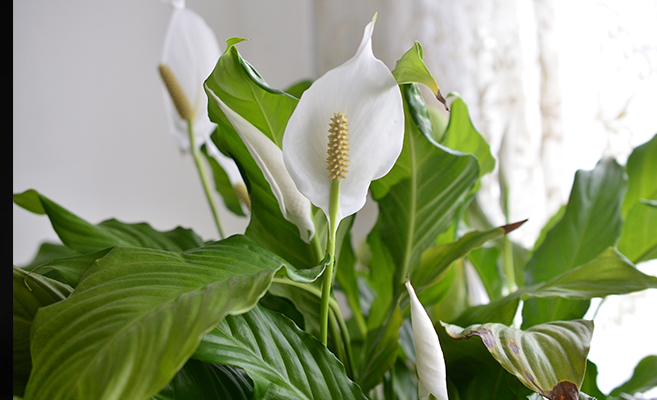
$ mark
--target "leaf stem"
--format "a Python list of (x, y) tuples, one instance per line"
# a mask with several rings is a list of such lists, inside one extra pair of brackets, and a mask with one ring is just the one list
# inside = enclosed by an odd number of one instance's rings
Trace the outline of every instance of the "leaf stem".
[(224, 239), (224, 233), (219, 218), (216, 205), (213, 199), (208, 179), (202, 164), (200, 152), (195, 143), (195, 134), (192, 120), (187, 120), (187, 123), (189, 135), (190, 147), (204, 190), (207, 199), (211, 209), (212, 213), (219, 235), (219, 239)]
[(323, 275), (322, 292), (320, 315), (320, 339), (325, 346), (328, 344), (328, 315), (329, 301), (331, 294), (333, 279), (333, 275), (335, 264), (335, 253), (337, 226), (337, 214), (339, 205), (340, 183), (339, 179), (333, 179), (331, 183), (329, 207), (329, 233), (327, 241), (327, 250), (330, 260)]
[(505, 272), (507, 287), (509, 293), (513, 293), (517, 288), (515, 280), (515, 272), (513, 252), (513, 243), (506, 234), (503, 239), (504, 268)]

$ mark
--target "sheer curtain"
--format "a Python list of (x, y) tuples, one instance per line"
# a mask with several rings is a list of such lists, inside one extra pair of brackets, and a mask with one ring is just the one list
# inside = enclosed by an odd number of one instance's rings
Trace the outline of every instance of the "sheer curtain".
[[(396, 60), (417, 40), (423, 45), (425, 62), (436, 78), (443, 93), (458, 92), (468, 105), (474, 125), (487, 138), (498, 161), (495, 171), (487, 176), (477, 199), (496, 224), (504, 224), (506, 207), (510, 222), (529, 218), (528, 223), (512, 234), (514, 239), (530, 249), (542, 227), (567, 199), (576, 169), (592, 169), (601, 156), (614, 156), (623, 164), (632, 148), (650, 139), (657, 131), (654, 110), (657, 100), (657, 1), (626, 2), (609, 0), (568, 2), (549, 0), (436, 1), (432, 0), (394, 1), (359, 1), (355, 7), (349, 0), (315, 0), (316, 71), (320, 74), (348, 58), (356, 47), (364, 24), (378, 11), (378, 16), (373, 41), (374, 53), (392, 68)], [(598, 363), (600, 388), (606, 392), (628, 379), (636, 363), (647, 354), (657, 354), (657, 343), (634, 335), (631, 346), (623, 336), (633, 329), (655, 330), (657, 322), (651, 309), (657, 304), (656, 290), (626, 296), (611, 296), (598, 311), (591, 359)], [(609, 349), (617, 346), (624, 341), (625, 351), (614, 360)], [(655, 264), (645, 263), (640, 267), (647, 273), (657, 274)], [(435, 100), (427, 96), (428, 105), (440, 106)]]

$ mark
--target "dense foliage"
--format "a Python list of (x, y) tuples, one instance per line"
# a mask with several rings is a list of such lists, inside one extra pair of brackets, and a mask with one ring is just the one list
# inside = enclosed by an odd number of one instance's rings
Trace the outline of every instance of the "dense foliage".
[[(433, 321), (444, 353), (449, 396), (454, 399), (583, 398), (625, 398), (656, 386), (657, 357), (648, 357), (639, 363), (631, 380), (606, 396), (596, 387), (596, 365), (586, 360), (594, 324), (583, 319), (592, 299), (657, 287), (657, 278), (641, 273), (634, 265), (657, 257), (657, 137), (636, 148), (624, 167), (612, 159), (602, 159), (592, 171), (577, 171), (568, 203), (550, 220), (532, 249), (523, 248), (505, 236), (514, 229), (522, 230), (522, 220), (501, 227), (491, 226), (475, 200), (482, 176), (493, 171), (496, 162), (486, 142), (471, 122), (465, 102), (456, 95), (448, 96), (449, 119), (445, 125), (421, 95), (418, 84), (427, 86), (441, 99), (439, 88), (422, 62), (422, 46), (415, 44), (392, 71), (403, 99), (404, 131), (402, 151), (388, 174), (372, 182), (368, 190), (378, 207), (378, 220), (362, 245), (355, 248), (351, 235), (355, 215), (346, 216), (337, 228), (334, 254), (325, 254), (330, 234), (324, 213), (313, 205), (310, 216), (316, 234), (307, 242), (286, 215), (267, 175), (225, 109), (255, 126), (264, 139), (281, 148), (286, 125), (310, 82), (303, 82), (285, 91), (271, 88), (237, 50), (238, 39), (231, 39), (205, 84), (210, 119), (218, 125), (211, 138), (214, 145), (237, 164), (250, 198), (249, 224), (244, 234), (206, 243), (191, 230), (180, 228), (161, 233), (145, 223), (133, 224), (112, 220), (92, 225), (35, 190), (14, 195), (14, 202), (28, 211), (48, 217), (62, 244), (44, 244), (31, 265), (13, 268), (14, 394), (29, 399), (246, 399), (257, 398), (344, 399), (417, 399), (418, 389), (416, 358), (405, 281), (409, 279)], [(320, 342), (323, 275), (334, 266), (335, 284), (328, 306), (328, 346)], [(474, 305), (467, 292), (473, 288), (467, 270), (475, 270), (490, 302)], [(235, 213), (243, 213), (230, 183), (216, 188)], [(205, 151), (217, 182), (227, 182), (222, 166)]]

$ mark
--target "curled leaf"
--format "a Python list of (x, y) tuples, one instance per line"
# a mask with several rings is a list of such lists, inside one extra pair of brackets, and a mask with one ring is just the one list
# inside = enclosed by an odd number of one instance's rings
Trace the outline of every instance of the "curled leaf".
[(573, 321), (558, 321), (537, 325), (524, 331), (496, 323), (473, 325), (464, 329), (455, 325), (442, 323), (448, 334), (455, 339), (467, 339), (473, 336), (479, 336), (486, 347), (493, 356), (506, 370), (514, 375), (528, 388), (551, 400), (577, 400), (586, 369), (586, 362), (593, 330), (593, 322), (586, 320), (577, 320)]

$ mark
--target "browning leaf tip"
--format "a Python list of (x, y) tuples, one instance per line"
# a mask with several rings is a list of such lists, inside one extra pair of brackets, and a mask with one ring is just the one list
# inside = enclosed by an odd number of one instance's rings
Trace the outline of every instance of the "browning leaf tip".
[(503, 226), (500, 228), (504, 229), (504, 235), (506, 235), (515, 230), (529, 220), (527, 219), (521, 221)]

